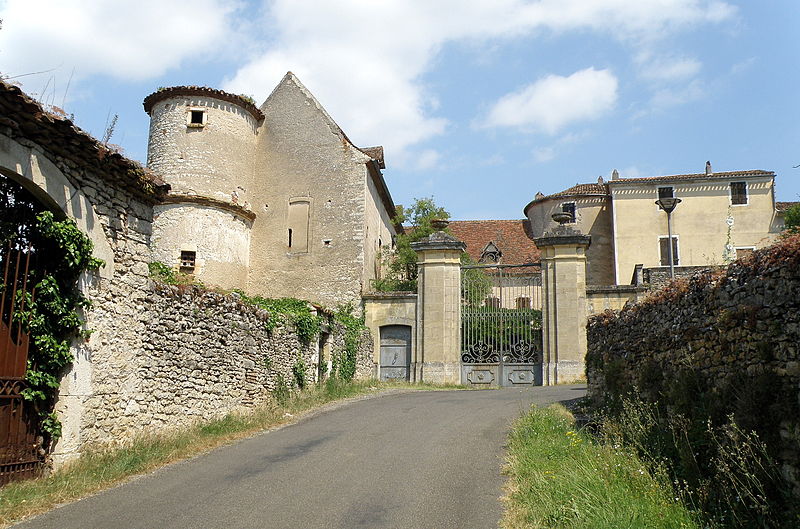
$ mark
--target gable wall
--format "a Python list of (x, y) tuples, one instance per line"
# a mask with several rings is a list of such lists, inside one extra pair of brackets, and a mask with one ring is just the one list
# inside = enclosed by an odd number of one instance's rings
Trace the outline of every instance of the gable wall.
[[(251, 187), (252, 207), (258, 216), (253, 224), (248, 291), (270, 297), (289, 296), (308, 299), (331, 307), (350, 302), (359, 306), (365, 258), (364, 254), (366, 163), (368, 158), (342, 138), (319, 106), (290, 79), (286, 79), (276, 89), (261, 109), (266, 116), (259, 134), (254, 183)], [(309, 204), (308, 252), (294, 252), (288, 245), (288, 224), (289, 202), (294, 199), (308, 200)]]

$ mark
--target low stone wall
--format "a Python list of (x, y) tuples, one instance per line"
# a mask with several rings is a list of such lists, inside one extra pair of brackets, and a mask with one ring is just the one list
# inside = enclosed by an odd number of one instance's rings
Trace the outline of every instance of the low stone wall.
[(681, 413), (681, 406), (704, 407), (712, 421), (724, 421), (730, 413), (741, 427), (757, 431), (783, 465), (783, 474), (800, 493), (800, 418), (798, 408), (800, 377), (800, 238), (793, 238), (756, 252), (750, 257), (734, 263), (724, 272), (700, 274), (689, 280), (678, 280), (641, 302), (616, 314), (609, 312), (590, 318), (588, 325), (587, 373), (590, 396), (596, 400), (626, 393), (636, 386), (645, 399), (665, 405), (673, 413)]
[[(294, 387), (293, 366), (301, 360), (306, 366), (306, 385), (318, 380), (321, 342), (315, 339), (309, 344), (301, 343), (292, 325), (279, 323), (273, 329), (266, 311), (242, 302), (237, 294), (224, 295), (194, 287), (169, 286), (150, 281), (144, 296), (137, 300), (128, 320), (112, 321), (121, 307), (116, 299), (96, 299), (88, 321), (98, 323), (100, 333), (91, 337), (76, 362), (91, 373), (91, 384), (79, 409), (61, 408), (61, 418), (67, 424), (78, 419), (81, 425), (69, 429), (80, 433), (59, 443), (55, 463), (74, 457), (87, 445), (123, 442), (144, 431), (166, 431), (266, 403), (280, 381)], [(330, 318), (326, 325), (322, 361), (328, 365), (331, 353), (344, 348), (344, 327)], [(372, 374), (372, 338), (365, 330), (357, 356), (356, 378), (369, 378)], [(70, 387), (68, 373), (65, 386)], [(107, 330), (114, 328), (113, 337)]]
[[(671, 280), (669, 266), (661, 267), (644, 268), (642, 271), (642, 278), (643, 282), (649, 285), (654, 289), (664, 288)], [(687, 279), (697, 274), (712, 270), (721, 270), (725, 267), (715, 266), (676, 266), (674, 269), (675, 278), (683, 278)]]
[(647, 287), (630, 285), (613, 285), (611, 286), (590, 286), (586, 290), (587, 313), (591, 315), (603, 312), (607, 310), (619, 311), (625, 307), (627, 303), (638, 301), (644, 297), (648, 291)]

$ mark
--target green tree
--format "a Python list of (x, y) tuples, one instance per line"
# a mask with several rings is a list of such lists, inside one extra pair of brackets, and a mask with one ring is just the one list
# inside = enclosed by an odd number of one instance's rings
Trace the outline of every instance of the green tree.
[[(450, 219), (450, 213), (444, 208), (436, 204), (433, 197), (415, 199), (413, 205), (408, 208), (398, 207), (394, 222), (406, 226), (405, 233), (398, 234), (394, 251), (384, 248), (384, 259), (388, 272), (386, 277), (375, 281), (374, 286), (378, 291), (415, 291), (417, 287), (417, 254), (411, 247), (412, 243), (422, 240), (438, 230), (431, 225), (433, 220)], [(465, 277), (470, 285), (469, 296), (475, 299), (474, 304), (480, 304), (491, 289), (490, 279), (479, 269), (464, 270)], [(462, 252), (460, 262), (464, 265), (475, 264), (466, 252)], [(445, 233), (453, 235), (449, 228), (444, 228)]]
[(784, 214), (785, 225), (785, 229), (787, 233), (792, 234), (796, 234), (800, 233), (800, 203), (797, 203), (787, 209)]
[[(427, 198), (416, 198), (411, 208), (398, 207), (396, 216), (394, 220), (396, 224), (402, 224), (411, 228), (397, 236), (395, 258), (390, 261), (389, 270), (400, 278), (408, 280), (416, 280), (417, 274), (417, 259), (416, 252), (411, 248), (411, 244), (427, 237), (436, 231), (431, 224), (433, 220), (450, 218), (450, 213), (443, 208), (435, 204), (433, 197)], [(448, 228), (444, 228), (446, 232), (452, 235)]]

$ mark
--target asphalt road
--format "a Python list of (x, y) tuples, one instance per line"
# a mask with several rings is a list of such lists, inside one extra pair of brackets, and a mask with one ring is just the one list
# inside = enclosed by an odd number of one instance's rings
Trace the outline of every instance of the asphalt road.
[(143, 529), (258, 528), (342, 528), (486, 529), (496, 527), (501, 514), (503, 449), (510, 423), (531, 405), (576, 399), (584, 394), (583, 385), (498, 390), (415, 392), (388, 395), (352, 402), (315, 415), (290, 426), (238, 442), (189, 461), (172, 465), (113, 489), (57, 509), (16, 526), (20, 528), (89, 529), (139, 528)]

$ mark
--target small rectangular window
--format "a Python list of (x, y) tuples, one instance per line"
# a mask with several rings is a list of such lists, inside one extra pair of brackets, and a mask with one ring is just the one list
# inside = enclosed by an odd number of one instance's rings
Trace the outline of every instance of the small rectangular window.
[(658, 190), (658, 197), (659, 199), (670, 198), (674, 198), (674, 188), (670, 186), (666, 187), (659, 187)]
[(748, 203), (747, 190), (747, 182), (730, 182), (731, 205), (745, 205)]
[(196, 256), (196, 252), (192, 251), (181, 251), (180, 260), (180, 272), (187, 274), (192, 274), (195, 270)]
[(500, 299), (496, 297), (487, 297), (485, 300), (485, 306), (487, 307), (496, 308), (500, 308)]
[(576, 206), (574, 202), (569, 203), (563, 203), (561, 207), (562, 207), (562, 212), (571, 214), (572, 219), (570, 223), (576, 223)]
[[(669, 254), (668, 237), (659, 237), (660, 257), (660, 266), (669, 266)], [(673, 236), (672, 239), (673, 261), (673, 265), (677, 266), (679, 264), (678, 241), (677, 236)]]
[(190, 109), (187, 116), (187, 126), (190, 128), (201, 128), (205, 126), (206, 122), (206, 113), (204, 109)]

